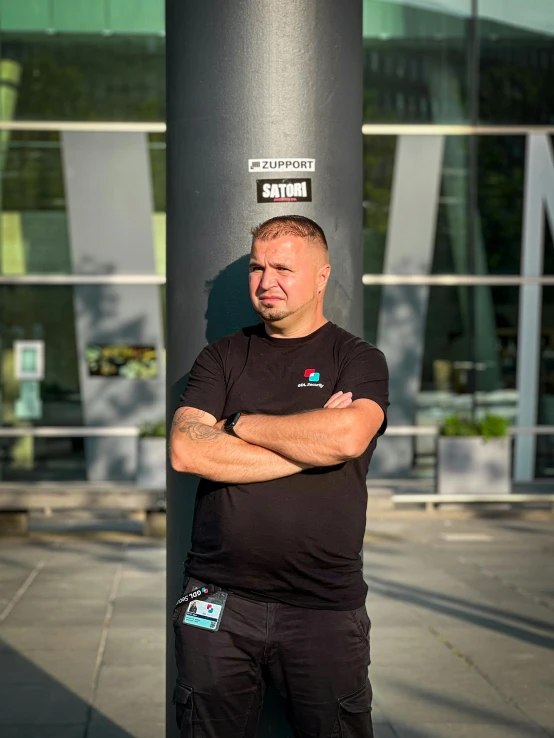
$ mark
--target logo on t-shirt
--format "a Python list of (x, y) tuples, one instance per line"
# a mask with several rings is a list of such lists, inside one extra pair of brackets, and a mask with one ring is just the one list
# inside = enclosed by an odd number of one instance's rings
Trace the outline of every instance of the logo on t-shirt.
[(309, 382), (303, 382), (298, 384), (298, 387), (312, 386), (321, 388), (325, 385), (319, 382), (320, 378), (320, 373), (316, 371), (316, 369), (309, 368), (304, 371), (304, 376)]

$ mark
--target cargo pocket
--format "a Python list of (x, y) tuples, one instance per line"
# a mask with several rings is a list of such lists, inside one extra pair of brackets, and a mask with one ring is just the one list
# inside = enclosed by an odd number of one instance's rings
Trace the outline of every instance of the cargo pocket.
[(373, 738), (373, 732), (371, 714), (372, 692), (371, 684), (368, 679), (364, 685), (355, 692), (350, 695), (339, 698), (338, 703), (338, 715), (331, 738)]
[(371, 624), (365, 605), (360, 608), (350, 612), (350, 616), (354, 623), (359, 634), (366, 643), (368, 643), (370, 634)]
[(180, 733), (181, 738), (192, 738), (193, 734), (192, 730), (193, 720), (193, 689), (177, 682), (174, 688), (173, 695), (173, 702), (176, 707), (176, 720)]

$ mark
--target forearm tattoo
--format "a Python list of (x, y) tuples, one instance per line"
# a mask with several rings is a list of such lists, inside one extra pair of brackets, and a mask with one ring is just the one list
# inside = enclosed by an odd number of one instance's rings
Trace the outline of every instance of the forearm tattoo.
[(223, 433), (219, 430), (200, 421), (207, 414), (203, 411), (189, 409), (183, 414), (174, 416), (173, 424), (173, 428), (179, 432), (185, 434), (190, 440), (199, 441), (212, 440), (218, 437)]

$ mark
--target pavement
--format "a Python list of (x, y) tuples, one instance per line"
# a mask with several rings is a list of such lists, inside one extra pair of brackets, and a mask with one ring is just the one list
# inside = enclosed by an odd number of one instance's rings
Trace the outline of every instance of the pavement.
[[(374, 690), (375, 738), (528, 738), (554, 736), (554, 518), (534, 519), (506, 517), (465, 519), (399, 513), (395, 516), (369, 517), (365, 542), (365, 577), (369, 586), (368, 608), (372, 621), (372, 682)], [(65, 517), (33, 520), (29, 539), (0, 539), (0, 737), (7, 738), (159, 738), (165, 737), (165, 550), (163, 542), (141, 538), (139, 522)]]

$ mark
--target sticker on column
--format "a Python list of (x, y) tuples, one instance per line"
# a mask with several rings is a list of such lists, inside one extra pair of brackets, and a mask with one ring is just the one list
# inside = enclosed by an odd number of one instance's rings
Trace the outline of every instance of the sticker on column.
[(311, 158), (262, 158), (258, 159), (248, 159), (248, 169), (250, 173), (271, 172), (315, 172), (315, 159)]
[(305, 202), (312, 202), (312, 190), (310, 177), (302, 179), (267, 179), (257, 180), (257, 203), (263, 203)]

